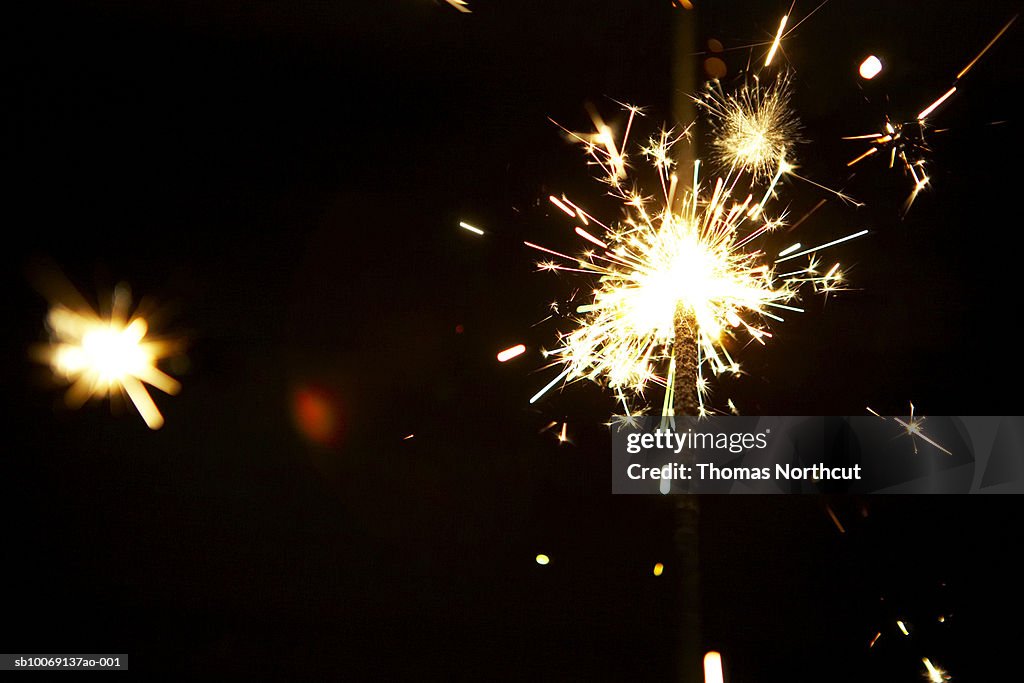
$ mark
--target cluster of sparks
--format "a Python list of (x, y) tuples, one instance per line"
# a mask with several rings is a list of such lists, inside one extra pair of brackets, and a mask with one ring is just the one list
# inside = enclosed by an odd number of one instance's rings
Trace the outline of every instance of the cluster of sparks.
[(138, 315), (128, 316), (130, 301), (126, 292), (119, 288), (114, 294), (112, 310), (109, 315), (101, 315), (83, 305), (72, 309), (60, 303), (52, 307), (47, 317), (47, 325), (51, 335), (51, 343), (42, 352), (42, 359), (48, 362), (55, 373), (71, 384), (64, 397), (69, 407), (78, 407), (90, 399), (126, 395), (151, 429), (159, 429), (164, 423), (163, 417), (146, 388), (148, 384), (169, 394), (176, 394), (180, 389), (180, 383), (159, 369), (157, 363), (172, 354), (177, 346), (174, 342), (146, 337), (149, 331), (146, 319)]
[(713, 160), (725, 169), (742, 169), (760, 180), (768, 180), (786, 160), (786, 154), (799, 139), (800, 124), (790, 104), (791, 86), (787, 73), (763, 86), (756, 75), (752, 84), (745, 84), (734, 93), (725, 91), (718, 80), (709, 81), (701, 97), (694, 98), (698, 105), (708, 112), (712, 130), (711, 146)]
[[(577, 307), (576, 329), (561, 336), (557, 348), (547, 353), (563, 366), (562, 373), (530, 400), (534, 402), (558, 382), (585, 379), (605, 384), (615, 392), (629, 416), (632, 412), (625, 392), (641, 397), (651, 383), (667, 386), (664, 415), (670, 414), (673, 367), (672, 355), (677, 311), (682, 307), (695, 320), (698, 355), (697, 391), (701, 414), (706, 414), (707, 368), (715, 375), (740, 372), (740, 366), (729, 350), (730, 340), (741, 335), (762, 344), (772, 336), (766, 321), (782, 321), (783, 313), (803, 311), (794, 304), (802, 287), (809, 286), (820, 293), (841, 290), (845, 276), (838, 263), (823, 268), (816, 252), (867, 233), (862, 231), (808, 249), (797, 243), (772, 256), (760, 242), (785, 223), (781, 217), (768, 217), (765, 208), (790, 165), (780, 156), (768, 185), (754, 195), (754, 182), (738, 169), (730, 170), (705, 189), (701, 184), (699, 161), (694, 162), (691, 181), (681, 190), (672, 147), (688, 137), (665, 130), (640, 150), (657, 174), (662, 196), (656, 201), (628, 185), (627, 140), (638, 109), (628, 106), (629, 118), (621, 144), (615, 140), (610, 128), (595, 117), (595, 134), (572, 134), (599, 168), (613, 195), (622, 202), (626, 219), (613, 226), (605, 225), (567, 199), (551, 197), (551, 202), (580, 223), (574, 230), (591, 247), (577, 258), (530, 243), (526, 245), (557, 258), (538, 265), (544, 270), (577, 272), (597, 277), (589, 302)], [(781, 125), (792, 120), (785, 114), (772, 119)], [(794, 265), (800, 257), (808, 257), (802, 265)]]
[(881, 131), (861, 135), (847, 136), (845, 140), (867, 141), (869, 147), (846, 165), (850, 168), (870, 157), (880, 154), (888, 156), (888, 167), (892, 169), (898, 166), (912, 179), (913, 186), (903, 206), (904, 214), (909, 210), (919, 193), (928, 186), (930, 179), (926, 170), (927, 158), (930, 152), (926, 134), (931, 128), (931, 118), (939, 108), (957, 92), (960, 82), (982, 58), (1003, 36), (1018, 19), (1016, 14), (999, 30), (980, 52), (957, 73), (951, 87), (920, 111), (915, 118), (908, 121), (893, 121), (887, 115)]
[(913, 453), (918, 454), (917, 438), (926, 443), (949, 455), (953, 454), (937, 442), (925, 434), (924, 429), (924, 424), (926, 420), (925, 416), (915, 415), (915, 406), (911, 401), (910, 406), (910, 416), (905, 420), (898, 417), (887, 418), (881, 415), (869, 407), (867, 407), (868, 412), (884, 420), (891, 419), (899, 425), (902, 429), (904, 434), (910, 438), (913, 445)]

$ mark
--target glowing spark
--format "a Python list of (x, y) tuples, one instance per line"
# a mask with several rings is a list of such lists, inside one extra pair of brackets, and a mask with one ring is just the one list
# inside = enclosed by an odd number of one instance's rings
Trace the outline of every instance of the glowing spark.
[(808, 249), (806, 249), (798, 253), (789, 255), (779, 259), (775, 262), (782, 262), (834, 246), (844, 242), (852, 240), (860, 237), (866, 235), (869, 231), (865, 229), (830, 242)]
[(402, 439), (405, 440), (409, 440), (413, 438), (414, 438), (415, 434), (409, 434)]
[[(911, 438), (914, 454), (918, 453), (916, 438), (918, 438), (947, 454), (952, 456), (951, 452), (929, 437), (924, 433), (923, 426), (926, 420), (925, 416), (915, 416), (915, 407), (911, 401), (909, 419), (905, 421), (897, 417), (890, 418), (902, 427), (905, 434)], [(890, 419), (884, 417), (869, 407), (867, 407), (868, 412), (883, 419)]]
[(1019, 15), (1014, 15), (995, 35), (990, 41), (956, 76), (956, 80), (960, 80), (996, 43), (1016, 21)]
[(656, 577), (662, 576), (664, 569), (664, 565), (659, 562), (654, 565), (652, 573)]
[(909, 636), (910, 635), (908, 630), (906, 626), (903, 621), (899, 620), (896, 623), (900, 630), (905, 636)]
[(568, 441), (567, 432), (567, 423), (563, 422), (562, 427), (560, 433), (558, 437), (559, 442), (564, 443)]
[(497, 354), (497, 360), (500, 362), (505, 362), (522, 354), (527, 350), (524, 344), (519, 344), (502, 351)]
[(484, 231), (477, 228), (464, 222), (460, 222), (459, 226), (465, 229), (478, 235), (484, 235)]
[[(597, 280), (576, 308), (575, 330), (560, 335), (558, 347), (548, 353), (554, 365), (562, 365), (561, 373), (530, 400), (532, 404), (561, 381), (591, 380), (613, 389), (628, 415), (632, 413), (625, 393), (641, 398), (650, 384), (670, 387), (676, 311), (681, 305), (694, 315), (699, 359), (696, 386), (702, 412), (710, 383), (704, 371), (741, 373), (729, 347), (741, 335), (763, 344), (772, 337), (765, 322), (783, 320), (775, 311), (802, 311), (792, 304), (803, 285), (824, 293), (838, 290), (845, 276), (836, 264), (821, 276), (812, 255), (807, 265), (780, 276), (774, 264), (813, 253), (866, 234), (867, 229), (772, 261), (765, 250), (752, 247), (782, 223), (765, 215), (764, 208), (782, 174), (777, 170), (759, 202), (749, 195), (732, 198), (741, 177), (735, 168), (706, 188), (700, 185), (700, 162), (693, 164), (694, 183), (682, 192), (674, 171), (672, 147), (686, 136), (663, 131), (641, 150), (654, 168), (662, 185), (663, 199), (656, 203), (618, 182), (616, 166), (608, 162), (613, 149), (624, 149), (627, 144), (589, 145), (586, 136), (577, 136), (623, 205), (625, 219), (598, 237), (577, 228), (578, 235), (601, 248), (574, 258), (531, 243), (527, 246), (558, 258), (542, 269), (588, 274)], [(667, 391), (664, 412), (672, 405)]]
[(571, 217), (575, 218), (576, 216), (575, 212), (565, 203), (553, 195), (549, 196), (549, 200), (556, 206), (564, 212)]
[(869, 645), (869, 648), (873, 648), (873, 647), (881, 635), (881, 632), (877, 632), (876, 634), (871, 641)]
[(465, 13), (471, 13), (471, 11), (468, 7), (467, 3), (463, 0), (445, 0), (448, 4), (460, 12)]
[(828, 514), (841, 534), (845, 534), (846, 530), (840, 522), (838, 518), (833, 511), (830, 506), (826, 505), (826, 509)]
[(922, 659), (925, 666), (928, 679), (930, 683), (944, 683), (944, 681), (951, 680), (947, 673), (943, 670), (934, 666), (927, 657)]
[(550, 564), (550, 559), (547, 555), (543, 554), (538, 554), (535, 559), (537, 564), (542, 566)]
[(725, 168), (746, 171), (758, 179), (766, 179), (780, 171), (784, 173), (793, 167), (786, 165), (786, 153), (799, 142), (800, 123), (790, 106), (791, 86), (788, 73), (783, 73), (764, 86), (756, 76), (733, 93), (724, 92), (718, 80), (709, 82), (701, 97), (696, 97), (695, 102), (707, 112), (711, 125), (711, 146), (714, 160)]
[(882, 71), (883, 66), (880, 60), (876, 56), (871, 55), (862, 62), (859, 68), (859, 73), (862, 78), (866, 80), (871, 80)]
[(148, 324), (143, 317), (136, 315), (130, 318), (126, 315), (130, 302), (126, 289), (115, 290), (113, 312), (106, 318), (85, 307), (74, 310), (58, 304), (49, 311), (47, 322), (52, 338), (50, 345), (42, 354), (55, 373), (64, 377), (71, 385), (64, 397), (68, 405), (76, 408), (90, 398), (112, 396), (115, 391), (126, 394), (151, 430), (163, 427), (164, 420), (144, 384), (148, 384), (170, 394), (176, 394), (180, 389), (179, 382), (158, 369), (157, 362), (171, 354), (176, 345), (171, 342), (147, 338)]
[(721, 654), (712, 650), (706, 654), (703, 660), (704, 674), (704, 679), (705, 683), (723, 683), (724, 679)]
[(957, 88), (954, 86), (941, 96), (934, 102), (919, 113), (917, 117), (918, 121), (923, 121), (938, 107), (956, 92)]
[(785, 27), (788, 21), (788, 15), (784, 15), (781, 20), (777, 33), (768, 53), (765, 62), (765, 67), (770, 65), (778, 48), (779, 48)]

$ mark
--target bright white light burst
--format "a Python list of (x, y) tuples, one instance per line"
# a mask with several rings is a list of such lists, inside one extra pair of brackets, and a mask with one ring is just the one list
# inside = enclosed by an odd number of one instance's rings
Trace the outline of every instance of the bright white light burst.
[[(825, 292), (841, 289), (845, 277), (838, 264), (822, 269), (814, 252), (867, 233), (863, 231), (808, 249), (784, 249), (785, 256), (774, 258), (754, 244), (783, 224), (781, 217), (767, 217), (764, 208), (787, 165), (780, 157), (774, 175), (758, 200), (741, 183), (742, 174), (731, 171), (706, 188), (700, 185), (700, 161), (694, 163), (692, 180), (683, 191), (674, 170), (673, 146), (686, 138), (665, 130), (641, 150), (658, 174), (663, 196), (659, 202), (624, 187), (625, 142), (614, 144), (607, 126), (596, 121), (597, 135), (574, 134), (603, 172), (612, 194), (622, 200), (626, 219), (614, 227), (606, 226), (565, 198), (551, 201), (581, 224), (574, 231), (592, 247), (578, 259), (528, 242), (529, 246), (559, 259), (539, 264), (540, 269), (586, 273), (598, 277), (586, 303), (577, 307), (576, 329), (561, 336), (559, 345), (547, 355), (563, 366), (563, 372), (532, 398), (534, 402), (560, 381), (592, 380), (612, 387), (630, 414), (623, 389), (640, 396), (650, 383), (670, 385), (676, 314), (681, 305), (695, 320), (699, 356), (697, 386), (702, 414), (707, 384), (702, 368), (709, 367), (714, 374), (740, 371), (729, 350), (731, 340), (741, 335), (761, 343), (771, 336), (766, 320), (782, 321), (781, 312), (803, 310), (792, 305), (803, 284)], [(806, 263), (779, 274), (777, 264), (807, 256)], [(630, 107), (628, 130), (639, 110)], [(604, 231), (595, 236), (595, 224)]]
[(157, 362), (168, 355), (176, 345), (164, 340), (147, 339), (148, 325), (145, 319), (137, 315), (129, 318), (123, 313), (127, 303), (116, 294), (114, 310), (109, 317), (102, 317), (91, 310), (73, 310), (62, 305), (54, 305), (46, 319), (53, 340), (43, 355), (55, 372), (71, 384), (66, 394), (66, 401), (70, 407), (78, 407), (90, 398), (110, 396), (123, 390), (151, 429), (159, 429), (165, 422), (144, 384), (149, 384), (169, 394), (175, 394), (181, 389), (178, 382), (157, 368)]

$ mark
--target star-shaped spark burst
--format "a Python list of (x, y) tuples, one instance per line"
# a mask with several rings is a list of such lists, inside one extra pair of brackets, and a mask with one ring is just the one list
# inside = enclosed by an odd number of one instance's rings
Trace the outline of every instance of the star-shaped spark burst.
[(916, 439), (920, 439), (947, 454), (952, 455), (951, 452), (926, 435), (923, 428), (926, 420), (925, 416), (915, 416), (915, 406), (911, 401), (910, 406), (910, 417), (906, 420), (896, 417), (888, 418), (884, 417), (869, 407), (867, 407), (868, 412), (883, 419), (891, 419), (902, 427), (905, 434), (910, 437), (913, 445), (913, 450), (916, 455), (918, 451)]
[(787, 150), (792, 150), (800, 140), (801, 123), (790, 105), (792, 89), (788, 72), (782, 72), (764, 85), (756, 74), (735, 92), (726, 92), (717, 79), (709, 82), (700, 96), (693, 99), (707, 114), (711, 125), (711, 146), (713, 160), (726, 170), (738, 169), (754, 175), (758, 180), (768, 180), (786, 159)]
[[(807, 249), (794, 245), (773, 258), (764, 247), (753, 246), (783, 223), (782, 218), (766, 216), (765, 209), (786, 166), (782, 159), (759, 201), (743, 183), (744, 174), (732, 170), (706, 188), (700, 183), (700, 162), (694, 162), (692, 184), (680, 193), (672, 148), (687, 136), (664, 131), (640, 150), (657, 172), (663, 197), (657, 202), (626, 186), (624, 149), (627, 143), (615, 144), (608, 126), (595, 119), (596, 135), (574, 134), (603, 173), (613, 195), (622, 201), (626, 219), (611, 228), (570, 202), (552, 197), (552, 203), (580, 223), (574, 231), (593, 248), (578, 259), (531, 243), (526, 245), (559, 259), (542, 264), (542, 269), (583, 273), (597, 278), (586, 303), (576, 307), (575, 329), (561, 335), (559, 345), (547, 354), (563, 366), (562, 373), (531, 399), (532, 403), (561, 381), (587, 379), (608, 385), (619, 397), (627, 415), (632, 413), (624, 392), (642, 397), (649, 384), (665, 385), (665, 415), (671, 404), (672, 349), (676, 332), (675, 315), (681, 305), (694, 320), (698, 353), (696, 387), (702, 413), (706, 412), (704, 398), (708, 392), (707, 366), (713, 374), (740, 371), (728, 348), (740, 334), (760, 343), (771, 337), (767, 320), (781, 321), (780, 312), (803, 310), (792, 305), (803, 284), (833, 292), (844, 279), (838, 264), (818, 274), (815, 252), (865, 234), (866, 230)], [(808, 255), (807, 265), (779, 274), (779, 264)], [(628, 131), (638, 110), (630, 108)]]
[(69, 406), (77, 408), (91, 398), (112, 396), (116, 393), (127, 395), (150, 429), (160, 429), (165, 421), (144, 384), (148, 384), (170, 394), (176, 394), (180, 389), (180, 383), (159, 369), (156, 363), (172, 354), (178, 345), (172, 341), (148, 337), (148, 322), (138, 314), (129, 316), (130, 296), (125, 288), (118, 288), (114, 293), (112, 310), (109, 316), (103, 316), (83, 305), (73, 309), (61, 304), (54, 305), (46, 318), (52, 341), (40, 355), (60, 377), (71, 385), (64, 398)]

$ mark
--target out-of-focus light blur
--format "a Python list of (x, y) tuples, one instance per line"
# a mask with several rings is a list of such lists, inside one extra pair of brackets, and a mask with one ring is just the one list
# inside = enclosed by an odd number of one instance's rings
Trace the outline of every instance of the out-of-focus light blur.
[(519, 344), (502, 351), (497, 354), (497, 360), (500, 362), (505, 362), (522, 354), (527, 350), (524, 344)]
[(876, 56), (872, 55), (864, 60), (860, 65), (859, 69), (859, 73), (862, 78), (866, 80), (871, 80), (882, 71), (883, 66), (880, 60)]
[(550, 559), (547, 555), (543, 554), (538, 554), (535, 559), (538, 564), (543, 566), (549, 564)]
[(72, 309), (63, 304), (54, 305), (46, 318), (52, 337), (51, 345), (42, 353), (42, 359), (49, 363), (55, 374), (62, 376), (70, 385), (64, 399), (70, 407), (77, 408), (90, 398), (112, 396), (116, 391), (126, 394), (150, 428), (155, 430), (163, 426), (164, 419), (145, 386), (149, 384), (169, 394), (176, 394), (180, 389), (180, 383), (157, 368), (157, 363), (172, 353), (175, 343), (147, 338), (149, 327), (145, 318), (137, 314), (129, 318), (130, 295), (127, 287), (119, 287), (114, 293), (112, 313), (103, 317), (80, 302)]
[(724, 677), (722, 667), (722, 661), (720, 653), (713, 651), (709, 651), (705, 656), (703, 661), (704, 667), (704, 673), (705, 683), (724, 683)]
[(662, 575), (664, 570), (664, 566), (661, 562), (654, 564), (653, 571), (653, 575), (657, 577)]
[(316, 387), (304, 386), (295, 390), (292, 397), (292, 409), (296, 426), (302, 435), (314, 443), (328, 446), (337, 444), (342, 434), (343, 423), (338, 401), (329, 391)]

